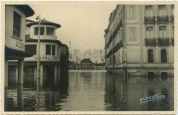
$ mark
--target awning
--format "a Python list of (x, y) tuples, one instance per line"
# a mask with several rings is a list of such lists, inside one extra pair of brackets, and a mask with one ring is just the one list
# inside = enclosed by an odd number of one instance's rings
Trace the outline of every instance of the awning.
[(22, 59), (26, 57), (30, 57), (34, 55), (32, 54), (31, 54), (21, 51), (13, 49), (6, 47), (5, 48), (5, 59), (10, 60), (15, 60)]

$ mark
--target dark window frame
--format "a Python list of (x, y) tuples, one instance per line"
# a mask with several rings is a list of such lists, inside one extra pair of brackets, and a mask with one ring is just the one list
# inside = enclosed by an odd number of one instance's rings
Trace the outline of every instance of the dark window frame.
[(15, 38), (20, 38), (21, 36), (21, 30), (22, 20), (22, 16), (18, 13), (15, 11), (13, 13), (13, 36), (17, 37)]
[(30, 53), (31, 54), (37, 54), (37, 45), (35, 44), (29, 44), (25, 45), (25, 51)]
[[(40, 31), (40, 35), (44, 35), (45, 33), (45, 29), (44, 28), (46, 27), (40, 27)], [(34, 35), (38, 35), (38, 29), (39, 27), (34, 27)]]
[(56, 45), (46, 44), (46, 55), (55, 55), (56, 53)]
[[(55, 28), (53, 27), (47, 27), (46, 30), (46, 35), (54, 35), (55, 32)], [(49, 33), (50, 30), (54, 30), (50, 32)]]
[(161, 63), (167, 63), (167, 50), (165, 49), (161, 49)]
[(154, 63), (154, 54), (153, 49), (148, 49), (147, 52), (148, 63)]

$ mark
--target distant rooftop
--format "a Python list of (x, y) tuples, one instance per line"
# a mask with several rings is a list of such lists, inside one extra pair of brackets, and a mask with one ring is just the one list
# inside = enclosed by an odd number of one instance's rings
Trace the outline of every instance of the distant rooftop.
[(30, 17), (30, 16), (34, 15), (34, 12), (32, 8), (28, 5), (13, 5), (24, 13), (26, 17)]

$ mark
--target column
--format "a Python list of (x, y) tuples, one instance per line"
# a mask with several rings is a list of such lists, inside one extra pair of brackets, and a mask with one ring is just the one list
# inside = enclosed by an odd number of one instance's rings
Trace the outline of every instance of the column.
[(23, 58), (22, 60), (18, 60), (18, 76), (17, 91), (17, 103), (19, 107), (20, 111), (22, 109), (23, 105), (23, 86), (24, 72), (24, 63)]
[(43, 86), (43, 65), (41, 63), (40, 68), (40, 90)]

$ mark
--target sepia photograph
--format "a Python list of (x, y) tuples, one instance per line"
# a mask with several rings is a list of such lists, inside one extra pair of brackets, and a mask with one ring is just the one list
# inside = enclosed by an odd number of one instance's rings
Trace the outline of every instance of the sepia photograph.
[(4, 79), (3, 83), (4, 95), (2, 98), (4, 102), (3, 113), (10, 112), (14, 113), (19, 112), (50, 112), (54, 112), (57, 114), (61, 112), (74, 111), (83, 111), (124, 112), (134, 111), (153, 112), (151, 111), (170, 112), (175, 111), (174, 86), (174, 14), (175, 2), (139, 3), (137, 4), (132, 2), (128, 4), (117, 1), (59, 1), (53, 2), (45, 1), (34, 2), (5, 2), (1, 5), (4, 7), (4, 36)]

